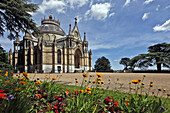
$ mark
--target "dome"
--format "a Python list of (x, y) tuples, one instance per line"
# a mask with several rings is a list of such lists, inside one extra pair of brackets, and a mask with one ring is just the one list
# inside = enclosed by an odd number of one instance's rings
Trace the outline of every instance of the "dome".
[(50, 18), (46, 20), (47, 19), (42, 20), (42, 25), (38, 27), (41, 32), (44, 33), (48, 33), (57, 34), (62, 36), (66, 35), (62, 28), (60, 28), (60, 26), (58, 22), (54, 20), (52, 20), (52, 17)]

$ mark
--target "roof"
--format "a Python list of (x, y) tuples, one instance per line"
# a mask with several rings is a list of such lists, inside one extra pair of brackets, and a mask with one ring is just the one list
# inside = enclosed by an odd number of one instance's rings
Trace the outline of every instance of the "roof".
[(66, 35), (62, 28), (60, 28), (60, 26), (58, 22), (54, 20), (51, 19), (53, 18), (48, 18), (50, 19), (46, 19), (42, 20), (42, 25), (38, 27), (41, 32), (44, 33), (48, 33), (57, 34), (62, 36)]

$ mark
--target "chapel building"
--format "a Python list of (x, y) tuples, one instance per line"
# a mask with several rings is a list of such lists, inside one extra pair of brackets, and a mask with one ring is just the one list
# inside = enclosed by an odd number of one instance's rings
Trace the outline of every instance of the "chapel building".
[(18, 36), (14, 42), (14, 53), (10, 48), (9, 55), (9, 61), (11, 65), (13, 65), (15, 72), (24, 72), (31, 73), (36, 71), (37, 70), (41, 73), (50, 73), (48, 72), (57, 73), (66, 73), (81, 72), (85, 72), (91, 70), (92, 70), (92, 54), (91, 50), (88, 50), (88, 42), (86, 39), (86, 33), (84, 33), (83, 41), (81, 38), (77, 23), (77, 19), (75, 17), (75, 24), (72, 30), (71, 25), (70, 23), (69, 27), (69, 31), (67, 35), (61, 27), (60, 28), (60, 23), (58, 19), (56, 22), (55, 17), (53, 18), (50, 14), (49, 19), (45, 19), (45, 16), (41, 21), (41, 25), (38, 27), (41, 32), (42, 33), (38, 35), (33, 32), (32, 34), (29, 30), (26, 30), (25, 35), (24, 37), (23, 35), (23, 40), (20, 41)]

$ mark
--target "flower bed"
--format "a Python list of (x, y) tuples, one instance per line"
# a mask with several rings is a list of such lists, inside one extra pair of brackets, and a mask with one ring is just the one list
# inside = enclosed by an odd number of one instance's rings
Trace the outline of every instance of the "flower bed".
[[(13, 73), (9, 73), (6, 71), (0, 71), (0, 111), (7, 113), (12, 113), (10, 112), (16, 113), (23, 112), (21, 113), (30, 112), (40, 112), (38, 113), (48, 112), (52, 113), (53, 112), (57, 113), (62, 112), (79, 113), (84, 112), (105, 113), (112, 112), (110, 113), (129, 112), (137, 113), (139, 112), (143, 113), (148, 112), (168, 112), (165, 101), (163, 100), (167, 100), (167, 103), (170, 103), (170, 99), (168, 98), (170, 94), (167, 94), (168, 99), (157, 97), (157, 95), (151, 97), (147, 95), (152, 92), (149, 91), (154, 86), (153, 82), (145, 86), (144, 81), (145, 76), (141, 79), (136, 80), (132, 80), (129, 84), (129, 93), (123, 93), (105, 90), (99, 88), (105, 83), (102, 80), (103, 76), (97, 72), (95, 80), (90, 80), (91, 75), (84, 73), (82, 74), (83, 80), (80, 87), (77, 86), (79, 80), (75, 78), (75, 86), (69, 86), (60, 84), (56, 84), (55, 79), (47, 75), (43, 82), (41, 80), (37, 79), (33, 81), (29, 81), (29, 74), (25, 73), (21, 73), (14, 78)], [(166, 89), (160, 89), (159, 93), (162, 93), (162, 96), (166, 94)], [(143, 88), (148, 86), (148, 92), (144, 96)], [(132, 89), (136, 94), (131, 94)]]

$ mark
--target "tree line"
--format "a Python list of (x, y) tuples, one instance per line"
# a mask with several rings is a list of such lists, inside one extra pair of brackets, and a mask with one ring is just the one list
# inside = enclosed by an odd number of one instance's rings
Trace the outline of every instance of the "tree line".
[(159, 73), (162, 69), (162, 67), (170, 68), (170, 43), (160, 43), (158, 44), (154, 44), (156, 45), (150, 46), (148, 48), (148, 53), (144, 54), (139, 54), (139, 55), (132, 58), (131, 59), (126, 57), (121, 59), (120, 62), (120, 64), (125, 65), (124, 70), (134, 70), (134, 68), (147, 68), (152, 66), (156, 66), (158, 72), (159, 70)]

